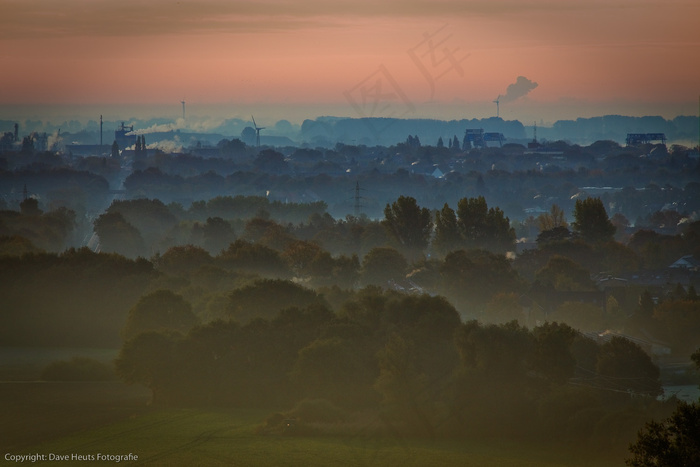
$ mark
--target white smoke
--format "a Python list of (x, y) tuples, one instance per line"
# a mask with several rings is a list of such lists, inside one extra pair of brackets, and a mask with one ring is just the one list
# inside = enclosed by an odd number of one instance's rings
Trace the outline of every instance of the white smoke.
[(163, 140), (152, 144), (147, 144), (147, 149), (156, 149), (161, 151), (165, 153), (180, 153), (184, 152), (183, 146), (180, 141), (167, 140)]
[(501, 103), (514, 101), (526, 95), (538, 86), (538, 83), (534, 82), (523, 76), (518, 76), (515, 83), (511, 84), (507, 87), (505, 95), (499, 95), (498, 99)]
[(194, 132), (210, 132), (218, 128), (224, 124), (224, 119), (218, 118), (197, 118), (189, 117), (186, 119), (179, 118), (175, 121), (170, 123), (160, 124), (156, 124), (144, 129), (137, 129), (131, 132), (127, 133), (127, 135), (144, 135), (152, 133), (164, 133), (179, 130), (184, 130)]
[(53, 151), (57, 151), (62, 149), (63, 145), (63, 138), (60, 134), (60, 130), (56, 130), (55, 132), (47, 137), (47, 146), (48, 150)]
[(162, 124), (155, 124), (150, 127), (143, 129), (138, 129), (127, 133), (126, 136), (139, 135), (143, 135), (151, 133), (169, 132), (179, 129), (177, 122), (172, 123)]

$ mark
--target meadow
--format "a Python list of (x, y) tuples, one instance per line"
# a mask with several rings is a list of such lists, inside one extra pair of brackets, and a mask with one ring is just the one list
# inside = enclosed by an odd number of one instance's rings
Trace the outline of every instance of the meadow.
[[(271, 411), (255, 409), (155, 409), (147, 406), (148, 394), (139, 388), (116, 383), (5, 383), (0, 386), (3, 416), (2, 433), (3, 455), (41, 454), (50, 464), (77, 465), (83, 462), (71, 460), (71, 456), (93, 457), (92, 465), (114, 465), (118, 457), (100, 461), (97, 456), (139, 456), (137, 460), (120, 460), (122, 464), (133, 465), (322, 466), (451, 466), (510, 467), (533, 466), (563, 467), (584, 466), (622, 466), (625, 453), (607, 453), (577, 450), (572, 447), (546, 443), (505, 442), (501, 440), (434, 440), (406, 438), (398, 435), (370, 436), (366, 427), (358, 426), (341, 434), (291, 435), (262, 435), (257, 431)], [(60, 456), (68, 456), (67, 461), (55, 461)]]

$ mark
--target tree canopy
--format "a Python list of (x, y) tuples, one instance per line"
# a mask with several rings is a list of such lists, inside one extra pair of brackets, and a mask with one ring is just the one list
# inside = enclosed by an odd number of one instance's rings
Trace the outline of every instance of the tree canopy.
[(400, 196), (395, 202), (386, 205), (384, 212), (385, 217), (383, 224), (392, 237), (396, 240), (401, 248), (405, 249), (408, 254), (415, 255), (423, 251), (428, 245), (433, 226), (431, 213), (429, 209), (419, 207), (414, 197)]
[(578, 199), (575, 204), (574, 213), (575, 220), (572, 225), (575, 231), (586, 241), (592, 243), (600, 243), (613, 240), (616, 229), (614, 225), (609, 219), (603, 203), (599, 198), (589, 198), (584, 200)]

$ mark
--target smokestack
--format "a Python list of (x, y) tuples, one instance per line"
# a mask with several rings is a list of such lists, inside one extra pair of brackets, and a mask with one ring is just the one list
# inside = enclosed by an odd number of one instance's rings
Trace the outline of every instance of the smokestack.
[(100, 150), (102, 149), (103, 143), (103, 119), (101, 114), (100, 116)]

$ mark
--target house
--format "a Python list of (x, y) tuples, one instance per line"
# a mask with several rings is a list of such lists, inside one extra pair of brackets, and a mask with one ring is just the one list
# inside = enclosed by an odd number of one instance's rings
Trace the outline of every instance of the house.
[(687, 255), (682, 257), (669, 266), (670, 268), (679, 269), (684, 269), (690, 271), (700, 271), (700, 260), (696, 259), (693, 255)]

